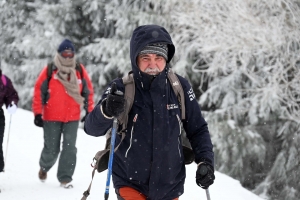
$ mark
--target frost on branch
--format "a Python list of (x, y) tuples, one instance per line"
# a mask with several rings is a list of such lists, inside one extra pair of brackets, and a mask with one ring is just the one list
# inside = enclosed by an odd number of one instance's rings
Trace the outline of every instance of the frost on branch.
[[(205, 116), (208, 122), (215, 147), (217, 169), (225, 172), (239, 179), (245, 187), (255, 190), (258, 194), (275, 197), (279, 199), (299, 199), (299, 193), (300, 187), (294, 179), (300, 168), (299, 150), (300, 145), (298, 141), (300, 118), (299, 106), (300, 100), (300, 52), (299, 47), (300, 31), (299, 27), (300, 17), (299, 1), (265, 0), (231, 0), (199, 0), (188, 4), (183, 2), (176, 6), (178, 12), (173, 16), (174, 20), (173, 34), (177, 47), (178, 62), (173, 66), (184, 75), (188, 75), (193, 80), (199, 79), (198, 87), (202, 94), (199, 100)], [(232, 119), (235, 123), (234, 129), (229, 123)]]

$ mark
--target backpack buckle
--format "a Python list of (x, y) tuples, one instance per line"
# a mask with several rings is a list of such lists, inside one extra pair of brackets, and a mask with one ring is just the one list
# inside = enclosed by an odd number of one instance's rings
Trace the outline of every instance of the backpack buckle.
[(91, 163), (91, 167), (95, 168), (96, 164), (97, 164), (97, 160), (94, 158), (93, 157), (93, 162)]

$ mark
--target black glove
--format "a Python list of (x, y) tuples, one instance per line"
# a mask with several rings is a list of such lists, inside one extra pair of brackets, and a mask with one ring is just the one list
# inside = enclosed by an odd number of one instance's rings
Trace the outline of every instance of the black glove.
[(121, 91), (117, 91), (116, 83), (112, 83), (111, 90), (110, 94), (108, 95), (106, 100), (103, 102), (102, 106), (104, 114), (110, 117), (117, 117), (124, 111), (125, 107), (125, 101), (123, 93)]
[(86, 117), (88, 114), (88, 113), (87, 111), (85, 115), (81, 120), (81, 122), (84, 122), (86, 118)]
[(204, 189), (208, 189), (208, 187), (214, 183), (215, 178), (214, 171), (212, 166), (206, 163), (203, 163), (199, 165), (197, 170), (196, 173), (196, 181), (197, 185)]
[(43, 127), (43, 122), (42, 115), (41, 114), (37, 114), (35, 117), (34, 122), (35, 125), (39, 127)]

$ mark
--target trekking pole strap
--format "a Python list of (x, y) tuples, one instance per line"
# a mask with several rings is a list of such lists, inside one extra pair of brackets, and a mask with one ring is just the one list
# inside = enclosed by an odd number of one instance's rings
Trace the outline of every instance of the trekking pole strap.
[(88, 188), (83, 194), (83, 198), (82, 196), (81, 200), (86, 200), (87, 198), (90, 194), (91, 187), (95, 172), (96, 169), (95, 168), (92, 172), (92, 179)]

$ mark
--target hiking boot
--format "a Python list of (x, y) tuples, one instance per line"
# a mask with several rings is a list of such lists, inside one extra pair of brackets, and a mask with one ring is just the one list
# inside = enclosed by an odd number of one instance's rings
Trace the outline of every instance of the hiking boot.
[(47, 172), (45, 172), (41, 169), (43, 168), (41, 168), (38, 174), (40, 180), (43, 182), (46, 180), (47, 176)]
[(61, 182), (60, 187), (62, 187), (66, 189), (70, 189), (73, 188), (73, 184), (72, 186), (71, 182)]

